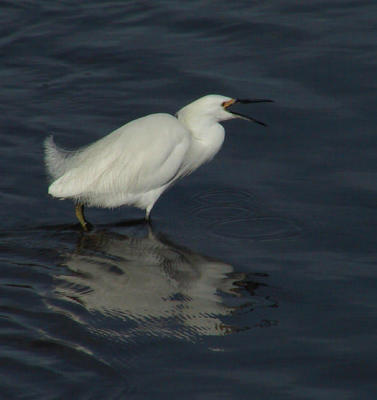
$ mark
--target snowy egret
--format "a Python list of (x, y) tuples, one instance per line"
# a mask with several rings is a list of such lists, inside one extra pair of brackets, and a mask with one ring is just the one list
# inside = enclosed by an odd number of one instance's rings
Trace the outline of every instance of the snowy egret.
[(187, 105), (178, 111), (175, 117), (164, 113), (152, 114), (129, 122), (96, 142), (75, 151), (68, 151), (58, 148), (50, 136), (45, 141), (45, 161), (47, 170), (52, 182), (48, 190), (49, 194), (57, 198), (74, 200), (76, 215), (84, 230), (88, 230), (88, 225), (83, 212), (84, 205), (111, 208), (125, 205), (134, 206), (146, 210), (145, 219), (149, 220), (151, 210), (162, 193), (180, 178), (191, 173), (204, 163), (210, 161), (223, 145), (225, 130), (218, 122), (236, 118), (241, 118), (265, 125), (256, 119), (232, 111), (228, 108), (236, 103), (250, 103), (271, 102), (271, 100), (263, 99), (243, 100), (217, 95), (207, 95)]

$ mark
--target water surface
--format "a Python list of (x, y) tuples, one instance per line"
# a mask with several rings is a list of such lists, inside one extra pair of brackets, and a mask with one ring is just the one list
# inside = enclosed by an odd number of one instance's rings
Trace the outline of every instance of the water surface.
[[(2, 3), (0, 17), (1, 80), (0, 151), (1, 182), (0, 289), (1, 396), (5, 399), (122, 399), (126, 398), (237, 399), (375, 399), (376, 395), (376, 171), (375, 100), (376, 6), (369, 1), (276, 2), (192, 2), (188, 3), (97, 1), (47, 3), (39, 0)], [(209, 92), (236, 97), (274, 98), (275, 104), (239, 106), (239, 110), (268, 123), (268, 129), (241, 121), (225, 122), (227, 134), (223, 149), (211, 162), (164, 194), (153, 210), (153, 227), (136, 222), (144, 215), (136, 209), (88, 210), (88, 217), (96, 229), (84, 235), (76, 224), (72, 203), (48, 198), (41, 143), (51, 133), (62, 147), (73, 148), (87, 144), (136, 117), (155, 112), (176, 112), (181, 106)]]

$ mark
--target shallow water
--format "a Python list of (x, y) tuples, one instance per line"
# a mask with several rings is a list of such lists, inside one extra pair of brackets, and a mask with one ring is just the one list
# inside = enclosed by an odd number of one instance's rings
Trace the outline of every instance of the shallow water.
[[(377, 7), (369, 1), (274, 2), (203, 2), (178, 3), (164, 2), (46, 2), (34, 0), (19, 2), (3, 1), (0, 16), (1, 80), (0, 151), (0, 220), (0, 287), (1, 399), (122, 399), (126, 398), (237, 399), (376, 399), (376, 230), (376, 87), (375, 82), (376, 26), (372, 19)], [(223, 148), (213, 161), (166, 192), (154, 208), (152, 228), (138, 222), (144, 213), (134, 209), (88, 210), (88, 219), (96, 226), (92, 233), (82, 234), (75, 220), (71, 203), (48, 198), (41, 143), (51, 133), (59, 144), (70, 149), (89, 143), (132, 119), (153, 112), (174, 112), (190, 101), (210, 92), (237, 97), (274, 98), (275, 103), (238, 107), (242, 111), (268, 123), (268, 129), (241, 121), (225, 122), (227, 137)]]

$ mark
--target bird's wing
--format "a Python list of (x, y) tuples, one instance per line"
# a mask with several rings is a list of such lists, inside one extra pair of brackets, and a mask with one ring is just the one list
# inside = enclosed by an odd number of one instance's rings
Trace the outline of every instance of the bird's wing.
[(49, 186), (49, 193), (55, 197), (65, 198), (85, 196), (85, 194), (126, 192), (134, 194), (142, 193), (164, 186), (174, 179), (183, 166), (185, 156), (190, 144), (190, 135), (186, 128), (174, 117), (168, 114), (155, 114), (132, 121), (91, 145), (77, 152), (71, 159), (67, 172)]

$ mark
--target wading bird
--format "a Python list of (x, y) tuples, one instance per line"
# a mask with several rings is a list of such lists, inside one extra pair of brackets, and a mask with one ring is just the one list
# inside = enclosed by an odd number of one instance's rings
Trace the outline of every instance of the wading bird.
[(45, 140), (45, 161), (47, 170), (52, 182), (48, 190), (49, 195), (61, 199), (72, 199), (75, 203), (76, 215), (83, 229), (87, 231), (89, 226), (84, 216), (83, 205), (107, 208), (112, 208), (125, 205), (146, 209), (145, 219), (149, 220), (151, 210), (162, 193), (179, 179), (195, 170), (204, 163), (210, 161), (220, 149), (224, 140), (225, 130), (218, 122), (236, 118), (240, 118), (255, 122), (261, 125), (265, 124), (253, 118), (231, 111), (230, 107), (237, 103), (249, 103), (272, 102), (265, 99), (242, 100), (216, 95), (207, 95), (187, 105), (178, 111), (175, 116), (165, 113), (151, 114), (130, 122), (95, 142), (74, 152), (57, 148), (51, 136)]

